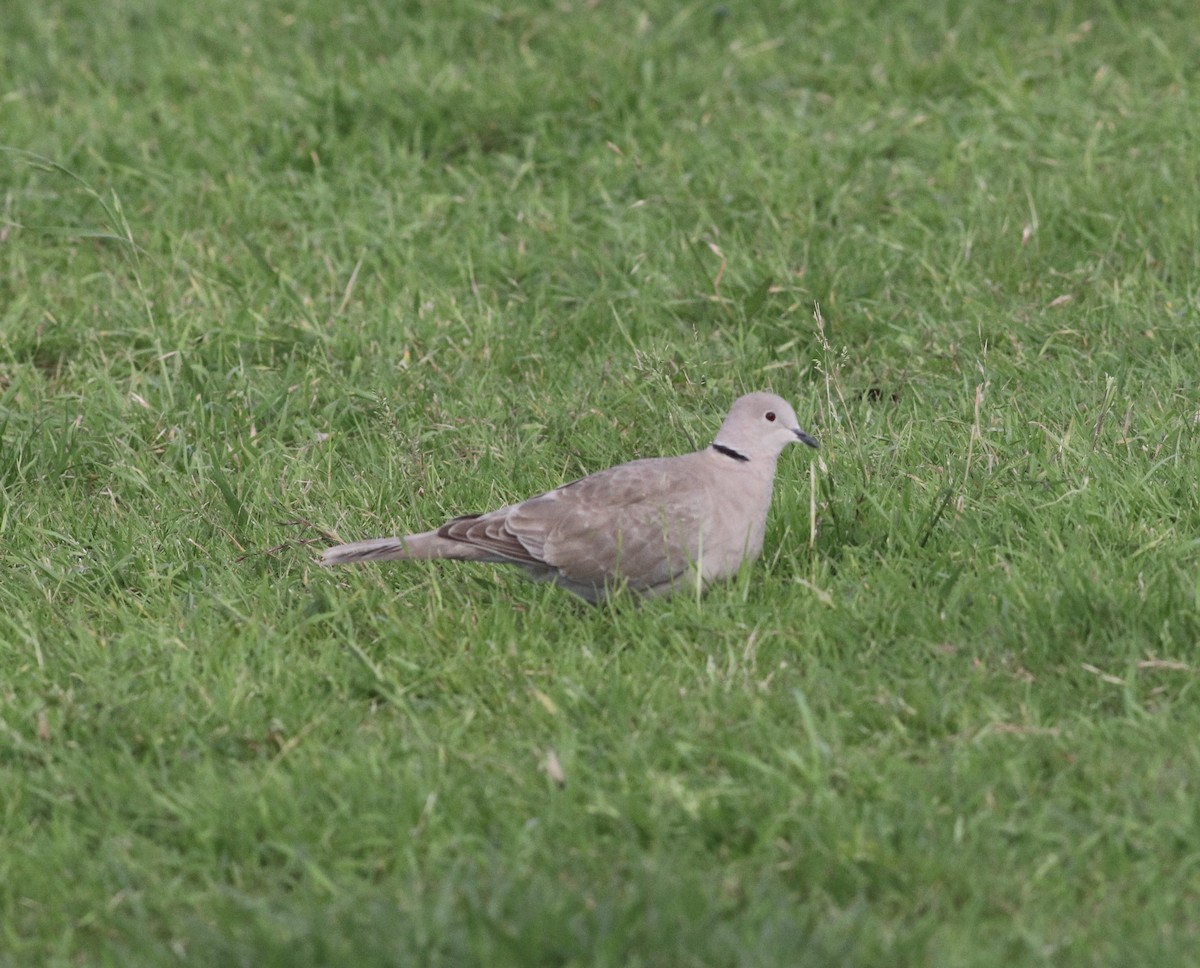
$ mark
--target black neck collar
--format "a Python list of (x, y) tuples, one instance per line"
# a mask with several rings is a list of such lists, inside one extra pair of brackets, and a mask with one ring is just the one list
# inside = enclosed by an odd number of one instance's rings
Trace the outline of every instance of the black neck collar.
[(731, 458), (739, 462), (749, 462), (749, 457), (729, 447), (715, 442), (712, 446), (713, 449), (724, 456)]

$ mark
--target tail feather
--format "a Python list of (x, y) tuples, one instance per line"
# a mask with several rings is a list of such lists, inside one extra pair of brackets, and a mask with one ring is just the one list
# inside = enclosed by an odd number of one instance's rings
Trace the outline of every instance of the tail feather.
[(371, 561), (446, 559), (471, 560), (489, 560), (485, 551), (465, 543), (441, 537), (436, 530), (402, 537), (390, 537), (364, 540), (335, 546), (325, 550), (318, 563), (325, 567)]
[(398, 537), (388, 537), (348, 543), (329, 548), (324, 551), (319, 562), (323, 567), (375, 560), (385, 560), (404, 559), (410, 557), (403, 540)]

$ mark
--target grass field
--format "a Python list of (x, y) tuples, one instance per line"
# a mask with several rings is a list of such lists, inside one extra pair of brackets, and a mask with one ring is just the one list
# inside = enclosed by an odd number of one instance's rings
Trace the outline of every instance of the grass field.
[[(0, 83), (0, 966), (1186, 966), (1200, 947), (1200, 12), (1192, 2), (1003, 3), (927, 0), (700, 3), (239, 0), (26, 0), (5, 7)], [(783, 455), (763, 560), (705, 596), (596, 609), (506, 571), (452, 563), (323, 572), (313, 558), (330, 541), (404, 532), (513, 500), (631, 457), (676, 453), (707, 443), (734, 396), (760, 387), (786, 395), (823, 450)]]

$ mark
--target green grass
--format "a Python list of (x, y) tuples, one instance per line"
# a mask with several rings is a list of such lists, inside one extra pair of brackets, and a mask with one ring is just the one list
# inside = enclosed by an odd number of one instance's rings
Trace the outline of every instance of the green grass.
[[(0, 965), (1190, 966), (1200, 943), (1200, 119), (1200, 15), (1191, 3), (659, 3), (280, 3), (51, 0), (7, 11), (0, 73)], [(412, 530), (530, 494), (630, 457), (679, 452), (706, 442), (738, 392), (768, 387), (789, 397), (824, 449), (783, 456), (764, 560), (706, 596), (595, 609), (508, 572), (456, 564), (323, 572), (312, 561), (325, 542)]]

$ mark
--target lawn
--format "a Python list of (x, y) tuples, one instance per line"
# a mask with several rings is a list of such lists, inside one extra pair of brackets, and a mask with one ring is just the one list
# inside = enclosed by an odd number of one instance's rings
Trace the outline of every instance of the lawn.
[[(447, 966), (1193, 966), (1200, 943), (1200, 13), (1190, 1), (997, 3), (933, 0), (700, 3), (243, 0), (19, 0), (5, 8), (0, 77), (0, 966)], [(505, 569), (448, 562), (322, 571), (315, 555), (333, 541), (407, 532), (518, 499), (624, 460), (703, 447), (737, 394), (766, 387), (786, 396), (823, 447), (782, 456), (763, 559), (707, 594), (596, 608)]]

